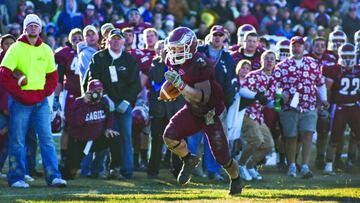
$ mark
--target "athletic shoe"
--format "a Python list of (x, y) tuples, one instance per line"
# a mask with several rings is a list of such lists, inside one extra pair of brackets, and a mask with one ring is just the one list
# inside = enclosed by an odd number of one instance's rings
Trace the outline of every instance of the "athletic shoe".
[(296, 167), (295, 163), (291, 163), (293, 164), (290, 164), (287, 174), (288, 176), (292, 177), (296, 177), (297, 168)]
[(231, 180), (230, 181), (230, 188), (229, 195), (234, 195), (241, 194), (243, 186), (242, 180), (239, 176), (237, 179)]
[(26, 182), (32, 182), (36, 180), (29, 175), (24, 175), (24, 178)]
[(48, 185), (51, 187), (56, 187), (61, 188), (66, 187), (67, 184), (66, 180), (64, 180), (60, 178), (54, 178), (51, 183), (51, 184)]
[(333, 163), (331, 162), (327, 162), (324, 169), (324, 174), (329, 175), (336, 175), (336, 174), (333, 170)]
[(257, 180), (262, 180), (262, 176), (260, 175), (258, 171), (257, 171), (253, 168), (249, 169), (248, 170), (248, 171), (250, 175), (252, 178), (252, 179)]
[(301, 178), (305, 179), (312, 178), (313, 176), (313, 175), (311, 171), (308, 166), (309, 165), (303, 165), (300, 172), (301, 176)]
[(121, 180), (125, 179), (124, 178), (121, 174), (120, 172), (120, 168), (116, 168), (114, 169), (110, 169), (109, 176), (108, 174), (108, 179)]
[(29, 188), (30, 187), (29, 184), (22, 180), (21, 180), (14, 182), (11, 186), (11, 187), (16, 188)]
[(252, 178), (247, 169), (246, 166), (239, 166), (240, 176), (243, 180), (247, 181), (251, 181), (252, 179)]
[(187, 158), (183, 160), (183, 163), (182, 168), (177, 178), (178, 183), (181, 185), (183, 185), (187, 183), (191, 180), (191, 174), (195, 171), (193, 170), (197, 167), (201, 160), (200, 158), (193, 154), (190, 154)]

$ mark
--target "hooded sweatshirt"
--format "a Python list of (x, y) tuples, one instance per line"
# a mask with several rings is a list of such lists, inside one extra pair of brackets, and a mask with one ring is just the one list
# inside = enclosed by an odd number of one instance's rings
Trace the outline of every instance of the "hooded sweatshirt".
[(94, 53), (95, 53), (99, 50), (98, 49), (91, 47), (86, 44), (79, 43), (78, 49), (79, 65), (81, 80), (84, 81), (85, 75), (85, 74), (87, 71), (92, 57)]
[[(24, 34), (19, 37), (19, 38), (9, 49), (5, 55), (0, 67), (0, 83), (16, 101), (26, 105), (33, 105), (42, 101), (43, 101), (46, 96), (50, 96), (56, 87), (58, 78), (53, 52), (49, 46), (42, 42), (40, 36), (35, 44), (32, 46)], [(28, 82), (27, 85), (22, 86), (18, 86), (17, 81), (12, 75), (12, 74), (15, 69), (20, 70), (26, 77)]]

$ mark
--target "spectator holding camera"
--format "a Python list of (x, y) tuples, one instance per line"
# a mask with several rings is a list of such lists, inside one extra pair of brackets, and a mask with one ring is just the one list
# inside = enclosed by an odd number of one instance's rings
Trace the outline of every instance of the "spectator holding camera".
[[(134, 104), (138, 95), (141, 90), (141, 87), (139, 75), (139, 69), (134, 58), (128, 53), (123, 50), (125, 41), (124, 36), (120, 29), (114, 29), (110, 31), (108, 39), (108, 48), (102, 50), (98, 52), (92, 57), (89, 69), (90, 71), (90, 78), (95, 79), (99, 79), (104, 85), (104, 89), (110, 99), (114, 102), (116, 111), (115, 110), (114, 129), (120, 133), (121, 143), (122, 160), (121, 173), (125, 178), (132, 178), (134, 167), (132, 139), (131, 137), (132, 133), (132, 104)], [(117, 175), (121, 171), (112, 171)]]
[(110, 168), (112, 169), (119, 168), (121, 163), (120, 140), (119, 133), (113, 130), (112, 131), (113, 123), (113, 109), (106, 98), (103, 97), (104, 86), (98, 79), (90, 81), (85, 95), (76, 99), (71, 108), (71, 111), (68, 117), (69, 121), (69, 126), (68, 131), (69, 135), (68, 146), (68, 153), (72, 155), (65, 160), (64, 168), (63, 166), (62, 171), (65, 179), (73, 179), (75, 176), (77, 171), (80, 167), (81, 160), (90, 152), (96, 152), (101, 151), (109, 147), (111, 152), (111, 159)]

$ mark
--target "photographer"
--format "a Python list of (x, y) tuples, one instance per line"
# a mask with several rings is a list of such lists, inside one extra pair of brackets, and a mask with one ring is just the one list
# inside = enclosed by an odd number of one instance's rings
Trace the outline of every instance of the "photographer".
[(62, 170), (63, 174), (66, 179), (73, 179), (75, 176), (78, 169), (79, 169), (81, 160), (90, 152), (97, 152), (110, 147), (111, 157), (112, 159), (110, 164), (110, 168), (113, 169), (120, 167), (121, 160), (120, 141), (119, 133), (111, 129), (113, 122), (113, 114), (109, 108), (109, 105), (107, 99), (103, 98), (103, 84), (98, 80), (93, 80), (88, 84), (88, 89), (84, 96), (77, 98), (71, 108), (71, 112), (69, 116), (69, 133), (68, 152), (70, 156), (68, 158), (65, 162), (64, 168)]

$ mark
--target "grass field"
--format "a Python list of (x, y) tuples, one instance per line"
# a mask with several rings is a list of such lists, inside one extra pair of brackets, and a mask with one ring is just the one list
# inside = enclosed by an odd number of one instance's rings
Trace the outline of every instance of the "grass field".
[(217, 182), (202, 178), (194, 178), (191, 183), (183, 187), (179, 186), (168, 170), (162, 170), (158, 179), (148, 179), (145, 173), (136, 172), (135, 179), (131, 180), (116, 181), (81, 178), (68, 182), (68, 187), (62, 189), (46, 187), (43, 179), (38, 178), (35, 182), (31, 183), (31, 188), (27, 189), (15, 189), (9, 188), (4, 180), (0, 180), (0, 203), (15, 202), (50, 202), (54, 201), (67, 202), (102, 202), (106, 201), (113, 202), (199, 202), (307, 202), (360, 202), (360, 174), (339, 174), (336, 176), (325, 176), (315, 172), (315, 177), (309, 180), (305, 180), (298, 178), (289, 178), (278, 172), (273, 168), (269, 168), (263, 173), (264, 180), (260, 182), (251, 182), (247, 184), (240, 196), (232, 197), (227, 195), (227, 181), (221, 182)]

